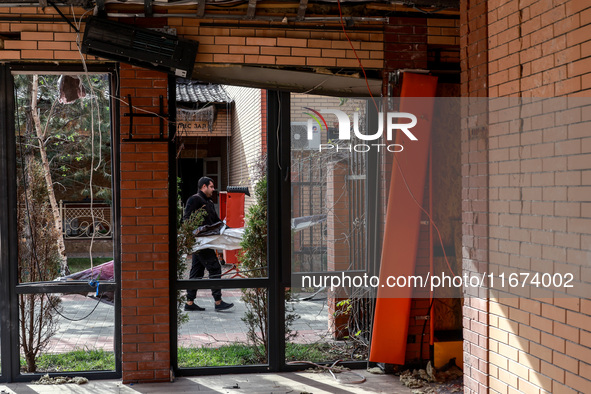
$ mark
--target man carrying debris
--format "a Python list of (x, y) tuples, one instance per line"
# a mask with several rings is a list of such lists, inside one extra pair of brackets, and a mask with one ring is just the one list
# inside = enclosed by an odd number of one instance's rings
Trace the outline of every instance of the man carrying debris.
[[(215, 210), (214, 204), (211, 198), (215, 190), (213, 180), (207, 177), (201, 177), (198, 182), (198, 193), (190, 197), (187, 201), (183, 217), (183, 221), (189, 218), (193, 212), (203, 208), (205, 213), (203, 225), (211, 225), (221, 221), (220, 220)], [(206, 268), (210, 279), (216, 279), (221, 277), (221, 267), (214, 249), (203, 249), (196, 252), (192, 255), (192, 264), (189, 279), (202, 279), (204, 274)], [(218, 288), (212, 288), (212, 293), (215, 303), (215, 311), (221, 311), (229, 309), (233, 307), (234, 303), (227, 303), (222, 300), (222, 291)], [(198, 306), (194, 301), (196, 297), (197, 290), (191, 289), (187, 291), (187, 302), (184, 308), (185, 311), (203, 311), (205, 308)]]

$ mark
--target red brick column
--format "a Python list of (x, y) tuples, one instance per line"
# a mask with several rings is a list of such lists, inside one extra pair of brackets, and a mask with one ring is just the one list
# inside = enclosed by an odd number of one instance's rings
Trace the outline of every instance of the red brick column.
[[(349, 195), (345, 177), (348, 173), (348, 165), (343, 163), (330, 163), (327, 170), (327, 188), (326, 201), (331, 213), (327, 217), (327, 271), (345, 271), (349, 270), (350, 258), (349, 246), (345, 235), (350, 233), (349, 225), (350, 221), (349, 202)], [(348, 322), (349, 316), (345, 313), (347, 306), (337, 306), (338, 302), (346, 300), (347, 296), (342, 292), (337, 290), (333, 292), (329, 291), (328, 304), (329, 329), (335, 339), (341, 339), (349, 334), (348, 329)]]
[(461, 97), (488, 97), (488, 51), (487, 0), (462, 0), (460, 10), (460, 54), (461, 76)]
[(403, 68), (424, 69), (427, 67), (427, 18), (420, 18), (392, 17), (385, 29), (384, 39), (385, 45), (385, 68), (389, 71)]
[[(122, 234), (122, 366), (124, 383), (134, 382), (165, 381), (169, 379), (170, 369), (170, 334), (168, 228), (168, 148), (166, 142), (132, 142), (121, 140), (121, 212)], [(127, 93), (132, 95), (133, 105), (154, 112), (159, 112), (159, 95), (167, 96), (167, 74), (121, 65), (121, 97), (127, 102)], [(159, 118), (139, 118), (134, 120), (134, 138), (155, 138), (159, 136)], [(130, 110), (126, 104), (121, 103), (121, 133), (123, 139), (128, 138), (129, 117), (122, 116)]]
[(384, 43), (383, 94), (388, 95), (388, 81), (389, 73), (401, 69), (426, 69), (428, 60), (428, 37), (427, 18), (422, 18), (392, 17), (389, 22), (385, 27), (384, 34)]

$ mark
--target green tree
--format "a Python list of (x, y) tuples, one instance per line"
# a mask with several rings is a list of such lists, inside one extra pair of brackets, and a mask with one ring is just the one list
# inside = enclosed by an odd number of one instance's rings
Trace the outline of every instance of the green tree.
[[(43, 146), (47, 153), (57, 199), (78, 200), (91, 195), (90, 182), (92, 176), (92, 193), (95, 199), (111, 201), (111, 113), (109, 80), (107, 74), (80, 75), (86, 96), (67, 104), (60, 102), (59, 75), (38, 75), (38, 83), (37, 106), (40, 122), (45, 132)], [(15, 75), (15, 84), (17, 107), (17, 136), (20, 142), (30, 149), (38, 149), (38, 138), (32, 124), (27, 124), (31, 105), (31, 88), (33, 84), (33, 75)]]
[[(43, 171), (39, 162), (30, 155), (27, 164), (27, 171), (20, 176), (26, 177), (27, 188), (20, 186), (17, 190), (20, 209), (17, 210), (18, 260), (18, 277), (21, 282), (51, 281), (59, 274), (60, 263), (59, 252), (56, 240), (58, 235), (53, 223), (53, 217), (47, 195), (47, 190), (43, 181)], [(60, 298), (49, 294), (19, 294), (19, 322), (20, 344), (27, 366), (27, 372), (36, 372), (36, 360), (40, 352), (48, 345), (49, 341), (56, 331), (57, 325), (56, 317), (60, 302)]]
[[(177, 279), (182, 280), (187, 269), (187, 256), (192, 254), (192, 249), (196, 241), (194, 231), (202, 224), (207, 212), (203, 209), (195, 210), (187, 220), (182, 221), (183, 211), (180, 188), (176, 188), (178, 192), (177, 199)], [(188, 321), (188, 316), (183, 310), (186, 300), (186, 292), (177, 292), (177, 328)], [(180, 182), (180, 178), (177, 178), (177, 186)]]
[(16, 153), (25, 157), (33, 155), (39, 159), (42, 165), (44, 180), (58, 236), (56, 240), (60, 257), (62, 275), (68, 272), (60, 210), (57, 201), (64, 199), (79, 200), (83, 197), (111, 200), (111, 181), (109, 95), (109, 85), (106, 76), (96, 75), (82, 77), (82, 91), (91, 92), (70, 104), (60, 102), (59, 75), (16, 75), (15, 80), (15, 93), (17, 109), (16, 124), (18, 147)]
[[(239, 257), (244, 275), (248, 277), (267, 277), (267, 180), (264, 176), (255, 186), (255, 203), (250, 207), (246, 217), (246, 224), (243, 239), (241, 243), (242, 251)], [(245, 315), (242, 319), (248, 326), (247, 338), (253, 346), (255, 356), (262, 362), (268, 361), (268, 295), (266, 289), (256, 288), (242, 289), (242, 299), (246, 307)], [(297, 335), (291, 329), (291, 325), (300, 316), (287, 309), (285, 319), (286, 342)], [(286, 300), (290, 299), (290, 292), (286, 289)]]

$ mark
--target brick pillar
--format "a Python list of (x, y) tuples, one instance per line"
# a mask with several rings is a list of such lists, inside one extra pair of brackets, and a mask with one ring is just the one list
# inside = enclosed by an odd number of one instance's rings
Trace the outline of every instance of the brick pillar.
[[(350, 234), (349, 196), (345, 177), (348, 173), (348, 165), (344, 163), (329, 163), (327, 171), (327, 187), (326, 204), (331, 213), (327, 217), (327, 271), (345, 271), (349, 269), (350, 259), (350, 248), (345, 235)], [(345, 336), (349, 335), (347, 326), (349, 316), (343, 313), (347, 306), (338, 307), (337, 303), (348, 298), (344, 292), (339, 291), (329, 292), (328, 303), (329, 329), (335, 339), (341, 339)]]
[(383, 94), (388, 95), (388, 73), (400, 69), (426, 69), (428, 60), (427, 29), (427, 18), (390, 17), (388, 24), (385, 26), (384, 41), (384, 67)]
[[(170, 336), (168, 220), (168, 147), (166, 142), (134, 142), (122, 141), (128, 137), (129, 117), (122, 116), (130, 111), (126, 103), (121, 103), (121, 214), (122, 236), (122, 372), (123, 383), (165, 381), (170, 377)], [(166, 105), (167, 91), (167, 74), (121, 65), (121, 98), (127, 102), (127, 95), (131, 94), (134, 106), (153, 112), (159, 112), (159, 96), (163, 94)], [(134, 119), (134, 138), (158, 138), (160, 123), (158, 118), (144, 118)]]
[(460, 15), (460, 54), (461, 76), (461, 97), (488, 97), (488, 39), (487, 0), (461, 0)]
[[(486, 105), (480, 107), (473, 105), (464, 109), (461, 136), (462, 166), (462, 254), (464, 274), (475, 275), (486, 270), (488, 259), (488, 178), (489, 171), (488, 154), (488, 109)], [(461, 97), (488, 97), (488, 45), (487, 0), (461, 0), (460, 5), (461, 24), (460, 31)], [(488, 302), (486, 298), (468, 296), (464, 298), (463, 316), (464, 358), (464, 384), (466, 393), (488, 392), (488, 317)]]
[(403, 68), (424, 69), (427, 67), (427, 18), (391, 17), (385, 28), (385, 68), (390, 71)]

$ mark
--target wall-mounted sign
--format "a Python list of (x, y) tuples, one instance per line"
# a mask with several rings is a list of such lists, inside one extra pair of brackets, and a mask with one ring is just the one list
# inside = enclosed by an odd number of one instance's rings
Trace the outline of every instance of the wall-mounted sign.
[(210, 134), (212, 131), (209, 125), (209, 121), (177, 121), (177, 133), (183, 134), (202, 135)]

